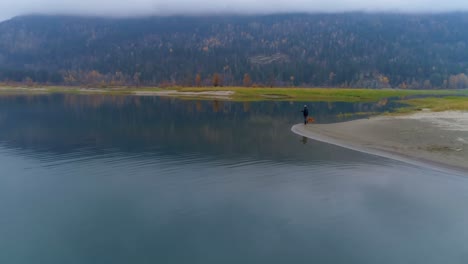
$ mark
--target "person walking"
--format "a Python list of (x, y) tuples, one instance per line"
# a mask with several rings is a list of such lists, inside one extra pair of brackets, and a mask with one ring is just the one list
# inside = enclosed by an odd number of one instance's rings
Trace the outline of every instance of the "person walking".
[(304, 119), (304, 125), (306, 125), (308, 120), (309, 111), (308, 110), (307, 105), (304, 105), (304, 107), (302, 111), (301, 112), (303, 113)]

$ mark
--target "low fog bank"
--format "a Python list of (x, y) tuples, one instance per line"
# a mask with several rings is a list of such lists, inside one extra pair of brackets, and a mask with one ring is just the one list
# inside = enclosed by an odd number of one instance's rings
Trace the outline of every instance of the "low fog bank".
[(327, 1), (315, 0), (260, 0), (256, 1), (244, 0), (227, 0), (223, 1), (203, 0), (199, 1), (187, 0), (173, 0), (169, 1), (153, 0), (98, 0), (17, 0), (15, 1), (1, 1), (0, 6), (0, 21), (5, 20), (14, 16), (29, 14), (52, 14), (121, 17), (146, 16), (153, 15), (193, 15), (216, 14), (245, 14), (249, 15), (256, 14), (288, 13), (293, 12), (320, 13), (351, 12), (357, 11), (372, 12), (415, 13), (431, 13), (461, 11), (468, 11), (468, 1), (462, 0), (448, 0), (444, 1), (436, 0), (383, 0), (379, 1), (369, 0), (331, 0)]

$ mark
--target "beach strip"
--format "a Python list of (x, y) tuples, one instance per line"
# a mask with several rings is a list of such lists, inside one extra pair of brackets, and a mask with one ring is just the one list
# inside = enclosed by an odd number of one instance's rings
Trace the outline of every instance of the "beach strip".
[(439, 112), (422, 111), (414, 114), (399, 116), (381, 116), (339, 123), (327, 124), (310, 124), (306, 125), (300, 124), (294, 125), (291, 130), (297, 134), (315, 140), (367, 153), (397, 160), (421, 166), (443, 169), (455, 170), (459, 172), (468, 173), (468, 112), (453, 111)]

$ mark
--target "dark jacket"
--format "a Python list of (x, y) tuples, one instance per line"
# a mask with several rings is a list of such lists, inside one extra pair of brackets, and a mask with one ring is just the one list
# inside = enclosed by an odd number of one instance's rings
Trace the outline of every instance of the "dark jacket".
[(303, 112), (304, 117), (307, 117), (309, 113), (308, 108), (304, 108), (301, 112)]

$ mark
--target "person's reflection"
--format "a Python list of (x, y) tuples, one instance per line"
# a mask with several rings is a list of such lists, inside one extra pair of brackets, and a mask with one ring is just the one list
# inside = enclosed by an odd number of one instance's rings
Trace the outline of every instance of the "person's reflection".
[(303, 144), (307, 144), (308, 140), (308, 138), (304, 136), (303, 136), (301, 140), (301, 141)]

